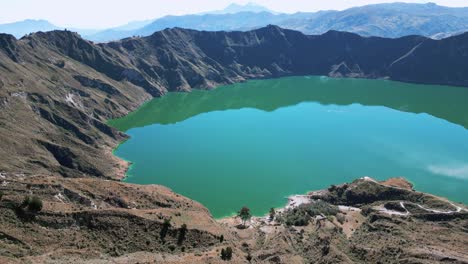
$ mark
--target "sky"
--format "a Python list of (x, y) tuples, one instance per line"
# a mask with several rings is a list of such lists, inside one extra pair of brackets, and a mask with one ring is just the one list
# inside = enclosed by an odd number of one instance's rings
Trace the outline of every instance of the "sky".
[[(245, 4), (251, 2), (265, 6), (274, 11), (289, 13), (325, 10), (340, 10), (355, 6), (396, 1), (396, 0), (300, 0), (176, 0), (95, 0), (0, 0), (0, 23), (6, 23), (29, 19), (45, 19), (58, 26), (74, 28), (104, 28), (122, 25), (130, 21), (152, 19), (167, 15), (182, 15), (222, 9), (231, 3)], [(468, 0), (431, 0), (440, 5), (455, 7), (468, 6)], [(400, 0), (400, 2), (425, 3), (429, 0)]]

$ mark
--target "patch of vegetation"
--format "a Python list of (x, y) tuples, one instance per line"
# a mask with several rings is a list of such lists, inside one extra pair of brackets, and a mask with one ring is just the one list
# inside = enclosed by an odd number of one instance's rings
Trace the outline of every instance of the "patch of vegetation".
[(246, 221), (250, 220), (252, 216), (249, 208), (245, 206), (244, 207), (243, 206), (239, 212), (238, 211), (238, 216), (240, 217), (242, 221), (242, 224), (245, 228), (245, 225)]
[(31, 196), (26, 196), (23, 200), (23, 201), (19, 207), (19, 209), (23, 210), (26, 209), (30, 212), (35, 213), (37, 213), (41, 211), (43, 207), (43, 203), (41, 199), (40, 198), (36, 196), (30, 197)]
[(227, 247), (226, 249), (223, 248), (220, 255), (221, 259), (227, 261), (232, 259), (232, 255), (233, 251), (231, 247)]
[(332, 202), (336, 202), (341, 200), (344, 198), (343, 195), (348, 188), (348, 184), (344, 184), (340, 186), (332, 185), (328, 188), (328, 191), (333, 195), (330, 197), (333, 197)]
[(304, 226), (308, 224), (311, 218), (318, 215), (331, 216), (338, 215), (339, 211), (338, 207), (323, 201), (318, 201), (308, 204), (303, 204), (284, 213), (281, 217), (277, 217), (277, 220), (289, 226)]
[(168, 246), (168, 248), (172, 251), (174, 251), (176, 247), (175, 246), (171, 244), (171, 245)]
[(186, 237), (187, 230), (187, 226), (188, 225), (184, 224), (180, 227), (179, 232), (178, 241), (178, 245), (182, 245), (182, 244)]
[(340, 213), (336, 215), (336, 217), (337, 221), (341, 224), (344, 224), (345, 220), (345, 215), (344, 215)]
[(164, 241), (165, 238), (169, 229), (171, 226), (170, 219), (165, 219), (163, 223), (162, 230), (161, 228), (160, 235), (160, 239)]
[(386, 209), (396, 211), (405, 213), (406, 211), (401, 205), (399, 202), (395, 202), (391, 201), (393, 202), (388, 202), (384, 204), (384, 206)]
[(269, 212), (269, 220), (272, 221), (274, 220), (276, 212), (274, 208), (271, 208)]
[(247, 256), (246, 255), (246, 260), (249, 262), (251, 262), (252, 258), (251, 254), (249, 252)]
[(32, 212), (36, 213), (42, 210), (43, 206), (43, 203), (41, 199), (35, 196), (33, 196), (30, 201), (28, 205), (28, 210)]
[(4, 195), (3, 191), (0, 191), (0, 200), (1, 202), (2, 198)]

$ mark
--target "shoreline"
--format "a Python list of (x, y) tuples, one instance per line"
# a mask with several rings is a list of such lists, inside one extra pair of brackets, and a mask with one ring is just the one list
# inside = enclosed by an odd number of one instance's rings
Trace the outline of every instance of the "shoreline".
[[(427, 208), (419, 204), (416, 204), (419, 208), (429, 213), (444, 214), (451, 214), (464, 212), (468, 212), (467, 204), (454, 202), (444, 197), (442, 197), (428, 193), (418, 191), (413, 189), (413, 184), (403, 177), (395, 177), (380, 181), (364, 175), (364, 177), (357, 178), (352, 182), (359, 180), (364, 181), (368, 181), (391, 188), (412, 191), (418, 193), (424, 194), (449, 204), (453, 207), (454, 210), (442, 210), (430, 208)], [(321, 199), (319, 197), (327, 193), (329, 188), (324, 189), (310, 191), (305, 194), (294, 194), (287, 197), (288, 201), (284, 206), (275, 208), (275, 215), (281, 214), (305, 204), (309, 204)], [(282, 224), (270, 219), (268, 213), (262, 216), (252, 216), (246, 229), (267, 226), (277, 226)], [(410, 215), (409, 211), (405, 208), (405, 202), (400, 202), (401, 206), (406, 210), (406, 214), (380, 206), (373, 208), (376, 210), (389, 216), (396, 215), (403, 217), (406, 217)], [(240, 226), (242, 222), (240, 218), (234, 214), (234, 215), (221, 218), (215, 220), (220, 223), (236, 227)], [(340, 212), (345, 213), (353, 212), (358, 213), (362, 211), (359, 207), (343, 205), (336, 205)]]
[[(283, 213), (289, 210), (300, 206), (300, 205), (312, 203), (312, 196), (320, 193), (324, 191), (323, 189), (321, 190), (309, 191), (305, 194), (294, 194), (287, 196), (287, 202), (283, 206), (275, 208), (275, 214)], [(269, 220), (269, 214), (267, 213), (262, 216), (251, 216), (249, 228), (267, 223), (270, 223), (270, 225), (275, 225), (278, 223)], [(214, 218), (217, 222), (226, 224), (231, 225), (239, 225), (241, 222), (236, 213), (232, 215), (219, 218)]]

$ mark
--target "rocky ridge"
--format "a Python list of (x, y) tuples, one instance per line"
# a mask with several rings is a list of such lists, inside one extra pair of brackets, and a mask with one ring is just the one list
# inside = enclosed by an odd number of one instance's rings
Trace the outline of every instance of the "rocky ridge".
[(10, 35), (0, 34), (0, 127), (2, 142), (0, 172), (13, 173), (58, 173), (67, 177), (76, 177), (85, 175), (107, 178), (122, 178), (116, 172), (121, 164), (111, 154), (111, 149), (127, 136), (106, 125), (107, 120), (125, 115), (146, 101), (171, 91), (189, 91), (193, 89), (210, 89), (222, 84), (229, 84), (255, 78), (271, 78), (292, 75), (324, 75), (336, 77), (382, 78), (412, 82), (468, 86), (468, 33), (438, 41), (414, 35), (397, 39), (366, 38), (350, 33), (330, 31), (322, 35), (308, 36), (299, 32), (269, 26), (257, 30), (246, 32), (211, 32), (188, 30), (177, 28), (164, 30), (143, 38), (130, 38), (105, 44), (95, 44), (70, 31), (39, 32), (18, 40)]

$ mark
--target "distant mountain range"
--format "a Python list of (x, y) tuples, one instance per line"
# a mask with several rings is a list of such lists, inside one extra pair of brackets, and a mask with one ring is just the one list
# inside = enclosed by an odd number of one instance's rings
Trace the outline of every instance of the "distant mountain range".
[(262, 12), (277, 13), (263, 6), (262, 6), (251, 2), (244, 5), (233, 3), (229, 5), (225, 8), (221, 10), (214, 11), (202, 13), (200, 14), (233, 14), (243, 12), (261, 13)]
[(395, 38), (410, 35), (420, 35), (438, 39), (468, 31), (468, 8), (452, 8), (440, 6), (431, 3), (425, 4), (391, 3), (393, 4), (378, 4), (352, 8), (341, 11), (324, 11), (309, 13), (281, 14), (266, 10), (253, 5), (244, 8), (229, 6), (226, 12), (215, 12), (211, 13), (179, 16), (165, 16), (135, 30), (120, 30), (116, 29), (108, 30), (84, 37), (91, 40), (102, 42), (134, 36), (147, 36), (157, 31), (167, 28), (177, 27), (200, 30), (213, 31), (223, 30), (228, 31), (244, 31), (259, 28), (271, 24), (277, 25), (281, 27), (300, 31), (306, 34), (322, 34), (330, 30), (346, 31), (359, 34), (363, 36), (375, 36)]
[(4, 24), (0, 24), (0, 32), (9, 34), (13, 35), (18, 38), (30, 33), (34, 32), (43, 31), (48, 31), (60, 29), (58, 26), (56, 26), (45, 20), (35, 20), (30, 19), (22, 21)]
[[(77, 32), (83, 36), (92, 35), (97, 33), (102, 30), (90, 29), (68, 28), (55, 25), (46, 20), (27, 19), (27, 20), (20, 21), (11, 23), (0, 24), (0, 33), (4, 33), (13, 35), (17, 38), (20, 38), (28, 34), (41, 31), (44, 32), (55, 30), (62, 30), (66, 29)], [(137, 22), (133, 22), (126, 25), (118, 28), (127, 28), (124, 26), (131, 27), (127, 25), (131, 25)], [(134, 27), (130, 29), (137, 29), (140, 27)], [(147, 22), (150, 23), (151, 21)]]
[[(393, 38), (411, 35), (420, 35), (432, 38), (439, 39), (468, 31), (468, 8), (453, 8), (441, 6), (432, 3), (422, 4), (397, 3), (369, 5), (347, 9), (342, 11), (325, 11), (306, 13), (297, 13), (291, 14), (277, 13), (261, 6), (250, 3), (245, 5), (232, 4), (222, 10), (198, 14), (178, 16), (166, 16), (158, 19), (138, 21), (134, 21), (122, 26), (99, 31), (95, 30), (69, 29), (80, 33), (85, 39), (101, 42), (106, 42), (134, 36), (148, 36), (163, 29), (176, 27), (199, 30), (214, 31), (244, 31), (258, 28), (273, 24), (284, 28), (297, 30), (307, 34), (321, 34), (331, 30), (345, 31), (359, 34), (363, 36), (376, 36)], [(43, 20), (26, 20), (20, 22), (0, 25), (0, 32), (8, 33), (20, 37), (31, 32), (48, 31), (61, 28)]]

